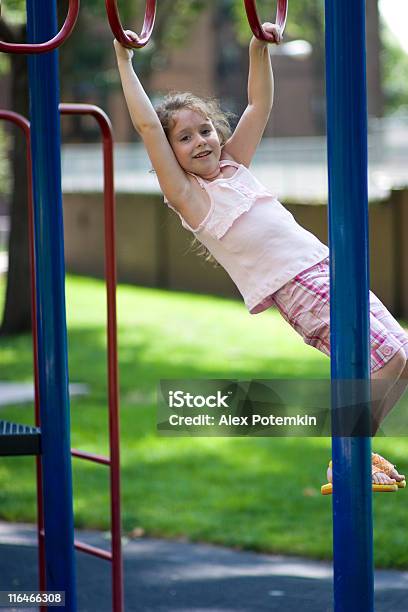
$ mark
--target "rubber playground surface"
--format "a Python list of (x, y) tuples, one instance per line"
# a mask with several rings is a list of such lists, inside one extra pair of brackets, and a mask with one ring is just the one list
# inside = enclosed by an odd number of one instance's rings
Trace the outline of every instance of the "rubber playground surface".
[[(237, 551), (212, 545), (144, 538), (123, 541), (125, 593), (125, 611), (130, 612), (257, 612), (262, 610), (285, 612), (328, 612), (332, 610), (332, 564), (297, 558)], [(0, 522), (0, 590), (37, 590), (37, 555), (35, 526)], [(78, 612), (110, 612), (110, 563), (77, 551)], [(375, 612), (402, 612), (407, 609), (408, 591), (408, 572), (377, 570), (375, 576)], [(102, 532), (81, 531), (80, 538), (90, 544), (108, 549), (110, 543)], [(28, 611), (38, 608), (23, 608)]]

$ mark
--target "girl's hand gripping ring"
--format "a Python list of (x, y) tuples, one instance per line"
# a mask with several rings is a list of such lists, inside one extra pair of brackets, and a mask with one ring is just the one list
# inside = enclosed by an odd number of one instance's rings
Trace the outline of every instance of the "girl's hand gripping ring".
[[(257, 13), (256, 4), (256, 0), (244, 0), (245, 7), (249, 24), (255, 37), (266, 42), (271, 42), (270, 37), (267, 37)], [(288, 0), (277, 0), (277, 10), (275, 22), (279, 27), (282, 35), (286, 24), (288, 8)]]
[(121, 23), (116, 0), (105, 0), (106, 8), (109, 22), (113, 33), (116, 39), (124, 46), (128, 48), (140, 48), (146, 45), (150, 39), (153, 29), (155, 19), (156, 7), (156, 0), (146, 0), (146, 7), (142, 31), (137, 40), (130, 38), (125, 32)]

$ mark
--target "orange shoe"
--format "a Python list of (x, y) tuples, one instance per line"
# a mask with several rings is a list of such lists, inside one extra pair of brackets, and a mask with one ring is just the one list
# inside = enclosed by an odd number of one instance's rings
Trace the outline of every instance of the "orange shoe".
[[(380, 484), (373, 482), (372, 487), (372, 492), (395, 492), (398, 490), (398, 486), (394, 478), (394, 483)], [(327, 478), (329, 482), (321, 487), (321, 491), (322, 495), (327, 495), (332, 494), (333, 490), (332, 479), (332, 461), (330, 461), (327, 471)], [(375, 474), (381, 473), (385, 474), (385, 470), (373, 464), (372, 467), (372, 476), (375, 476)], [(393, 478), (392, 477), (386, 474), (389, 478)]]
[(372, 452), (372, 465), (378, 467), (385, 474), (389, 477), (395, 480), (398, 488), (405, 488), (406, 484), (405, 475), (399, 474), (398, 470), (397, 470), (395, 465), (391, 464), (390, 462), (380, 455)]

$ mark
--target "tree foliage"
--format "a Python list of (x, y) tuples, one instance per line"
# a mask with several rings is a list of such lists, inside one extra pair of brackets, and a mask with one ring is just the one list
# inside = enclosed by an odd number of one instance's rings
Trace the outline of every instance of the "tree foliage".
[(381, 64), (383, 77), (383, 81), (385, 105), (386, 114), (391, 114), (396, 112), (408, 114), (408, 55), (395, 39), (389, 30), (383, 22), (382, 27), (382, 43)]

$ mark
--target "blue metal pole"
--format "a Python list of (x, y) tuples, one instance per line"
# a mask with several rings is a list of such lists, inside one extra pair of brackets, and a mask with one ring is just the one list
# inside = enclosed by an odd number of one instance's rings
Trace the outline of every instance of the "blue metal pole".
[[(326, 12), (326, 64), (329, 185), (329, 230), (331, 289), (331, 346), (332, 410), (336, 410), (350, 399), (350, 388), (357, 388), (367, 414), (369, 409), (370, 389), (368, 216), (367, 173), (367, 129), (365, 51), (365, 0), (325, 0)], [(342, 437), (334, 436), (332, 442), (333, 466), (334, 608), (336, 612), (367, 612), (373, 610), (373, 591), (372, 497), (371, 482), (371, 437)]]
[[(65, 591), (66, 610), (76, 611), (72, 490), (66, 324), (65, 307), (63, 225), (62, 212), (60, 143), (59, 89), (58, 78), (58, 52), (54, 51), (49, 53), (29, 56), (31, 143), (33, 166), (37, 316), (42, 452), (45, 543), (46, 561), (46, 582), (47, 590)], [(57, 31), (56, 0), (27, 0), (27, 15), (28, 37), (30, 42), (41, 42), (52, 38)]]

